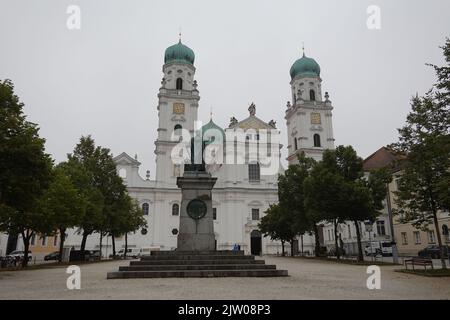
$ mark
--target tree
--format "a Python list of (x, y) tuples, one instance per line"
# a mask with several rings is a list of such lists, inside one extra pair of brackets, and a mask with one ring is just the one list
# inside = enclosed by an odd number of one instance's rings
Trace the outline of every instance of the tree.
[(95, 186), (92, 173), (88, 170), (78, 158), (69, 155), (69, 159), (65, 162), (59, 164), (60, 169), (69, 177), (72, 184), (76, 189), (84, 204), (84, 211), (81, 218), (75, 226), (79, 227), (83, 235), (81, 249), (84, 251), (87, 237), (95, 231), (100, 230), (104, 227), (106, 218), (103, 211), (104, 202), (103, 200), (103, 196), (100, 190)]
[(45, 139), (39, 137), (39, 129), (37, 125), (27, 121), (23, 111), (24, 104), (20, 102), (18, 96), (14, 94), (14, 84), (9, 80), (4, 80), (0, 85), (0, 230), (12, 235), (22, 234), (25, 252), (22, 266), (27, 267), (30, 240), (34, 233), (47, 232), (47, 226), (43, 224), (44, 218), (40, 212), (36, 212), (36, 205), (39, 198), (50, 182), (51, 176), (52, 161), (49, 155), (45, 153)]
[[(345, 220), (347, 212), (347, 206), (346, 201), (348, 200), (347, 187), (345, 180), (336, 170), (332, 170), (327, 166), (326, 162), (319, 162), (312, 170), (310, 176), (305, 180), (304, 184), (306, 196), (305, 201), (306, 206), (309, 210), (311, 217), (316, 221), (326, 220), (332, 223), (334, 227), (336, 255), (339, 260), (340, 254), (338, 242), (338, 225)], [(324, 153), (324, 159), (327, 157)]]
[(129, 195), (125, 195), (124, 204), (124, 209), (123, 213), (121, 217), (121, 225), (120, 229), (125, 235), (125, 243), (124, 258), (126, 258), (128, 246), (128, 233), (133, 232), (141, 228), (147, 227), (147, 223), (144, 217), (144, 213), (137, 202), (137, 201), (133, 200)]
[(303, 152), (298, 157), (298, 163), (290, 166), (278, 179), (278, 183), (279, 205), (281, 209), (281, 213), (285, 216), (285, 220), (289, 221), (293, 235), (289, 241), (291, 242), (291, 255), (294, 255), (294, 241), (296, 236), (305, 234), (305, 233), (314, 231), (315, 223), (309, 214), (304, 202), (305, 201), (304, 182), (309, 175), (309, 173), (315, 162), (312, 158), (307, 158)]
[(443, 51), (447, 66), (441, 67), (433, 66), (436, 72), (438, 80), (437, 84), (422, 97), (417, 96), (412, 99), (411, 106), (412, 110), (407, 117), (405, 126), (399, 130), (399, 142), (393, 145), (396, 150), (407, 155), (399, 181), (395, 201), (399, 208), (395, 211), (403, 216), (402, 222), (410, 222), (416, 227), (427, 231), (429, 225), (433, 223), (441, 253), (442, 268), (446, 268), (446, 263), (444, 257), (444, 248), (442, 243), (441, 232), (437, 216), (439, 211), (443, 211), (449, 209), (450, 185), (450, 82), (450, 40), (447, 39)]
[(69, 228), (75, 227), (81, 220), (85, 212), (85, 207), (86, 205), (83, 197), (72, 183), (69, 176), (66, 175), (62, 167), (55, 167), (52, 181), (49, 187), (44, 193), (40, 199), (38, 206), (39, 209), (46, 218), (46, 222), (53, 232), (53, 234), (60, 233), (59, 262), (62, 262), (62, 257), (66, 231)]
[(353, 221), (356, 229), (358, 248), (358, 260), (362, 262), (363, 258), (361, 239), (360, 222), (367, 220), (373, 221), (380, 213), (379, 211), (382, 207), (382, 200), (385, 196), (385, 189), (381, 190), (381, 177), (386, 178), (386, 172), (375, 173), (373, 177), (368, 179), (364, 178), (362, 159), (358, 157), (355, 150), (350, 146), (339, 146), (334, 150), (326, 150), (323, 154), (323, 160), (316, 165), (312, 170), (310, 176), (305, 181), (306, 205), (312, 213), (316, 220), (326, 220), (333, 223), (336, 253), (339, 260), (340, 254), (338, 239), (338, 226), (347, 219)]
[(282, 256), (286, 255), (285, 254), (285, 242), (290, 241), (296, 236), (296, 232), (292, 228), (293, 221), (289, 219), (289, 217), (283, 210), (279, 204), (271, 204), (267, 210), (265, 211), (266, 215), (262, 217), (260, 222), (258, 226), (259, 230), (265, 235), (263, 236), (269, 236), (273, 240), (277, 240), (281, 241), (282, 247)]

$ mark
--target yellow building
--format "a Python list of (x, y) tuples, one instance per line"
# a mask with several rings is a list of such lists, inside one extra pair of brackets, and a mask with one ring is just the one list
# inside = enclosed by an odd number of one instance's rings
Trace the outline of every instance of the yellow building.
[[(401, 223), (402, 216), (393, 215), (393, 221), (394, 237), (397, 244), (398, 251), (400, 256), (417, 256), (419, 251), (430, 245), (438, 245), (438, 242), (436, 233), (437, 231), (433, 223), (428, 226), (428, 230), (420, 230), (416, 228), (410, 223)], [(401, 167), (394, 167), (395, 161), (404, 159), (404, 157), (400, 157), (387, 147), (382, 147), (370, 156), (364, 162), (364, 170), (368, 171), (379, 168), (388, 167), (392, 167), (393, 178), (392, 182), (388, 185), (389, 195), (388, 199), (392, 210), (398, 209), (395, 200), (395, 193), (398, 189), (398, 182), (402, 173)], [(439, 212), (438, 217), (439, 231), (443, 244), (450, 245), (450, 236), (443, 231), (450, 229), (450, 217), (449, 212)]]

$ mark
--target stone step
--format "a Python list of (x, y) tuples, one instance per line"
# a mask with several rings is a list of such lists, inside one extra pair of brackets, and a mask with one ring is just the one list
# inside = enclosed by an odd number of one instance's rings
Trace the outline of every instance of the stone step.
[(130, 261), (130, 265), (200, 265), (235, 264), (247, 265), (248, 264), (265, 264), (264, 260), (240, 259), (233, 259), (227, 260), (219, 259), (211, 260), (207, 259), (197, 260), (178, 260), (180, 259), (175, 260), (163, 259), (159, 260), (155, 259), (155, 260)]
[(196, 270), (249, 270), (272, 269), (276, 269), (276, 265), (254, 264), (229, 264), (225, 265), (221, 264), (215, 265), (140, 265), (120, 266), (118, 271), (173, 271)]
[(244, 255), (244, 251), (219, 250), (217, 251), (180, 251), (174, 250), (172, 251), (152, 251), (151, 255), (154, 256), (176, 255), (227, 255), (225, 256), (232, 255)]
[(206, 254), (174, 254), (172, 255), (158, 255), (142, 256), (141, 259), (142, 261), (157, 260), (165, 260), (163, 259), (170, 260), (254, 260), (255, 258), (254, 256), (242, 255), (228, 255)]
[(266, 269), (258, 270), (253, 269), (251, 270), (205, 270), (171, 271), (127, 271), (109, 272), (107, 275), (107, 279), (117, 279), (140, 278), (173, 278), (196, 277), (275, 277), (288, 276), (287, 270), (275, 270), (271, 269), (265, 270)]

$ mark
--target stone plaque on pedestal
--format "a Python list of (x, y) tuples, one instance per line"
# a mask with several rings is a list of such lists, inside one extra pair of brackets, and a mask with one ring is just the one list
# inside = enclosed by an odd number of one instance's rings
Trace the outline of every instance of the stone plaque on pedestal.
[(208, 172), (201, 170), (185, 171), (183, 177), (177, 178), (177, 185), (182, 191), (182, 200), (181, 204), (179, 232), (177, 240), (177, 251), (215, 251), (215, 241), (211, 191), (217, 179), (212, 177)]

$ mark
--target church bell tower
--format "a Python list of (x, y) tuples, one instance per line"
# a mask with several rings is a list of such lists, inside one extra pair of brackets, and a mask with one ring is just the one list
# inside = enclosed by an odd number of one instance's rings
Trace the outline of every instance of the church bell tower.
[(333, 108), (327, 92), (323, 95), (321, 86), (322, 80), (320, 77), (320, 65), (313, 59), (305, 56), (304, 51), (302, 57), (294, 62), (290, 70), (292, 97), (292, 101), (288, 101), (285, 116), (287, 122), (288, 136), (288, 159), (289, 164), (293, 164), (297, 163), (297, 155), (303, 151), (307, 157), (311, 157), (318, 161), (322, 159), (322, 154), (325, 149), (334, 149), (334, 142), (332, 122), (332, 112)]
[(177, 188), (176, 183), (176, 178), (183, 175), (183, 165), (176, 164), (172, 162), (171, 155), (172, 149), (178, 142), (181, 135), (181, 129), (185, 129), (189, 131), (192, 137), (194, 130), (194, 123), (197, 119), (198, 105), (200, 98), (196, 80), (194, 78), (196, 70), (194, 66), (195, 55), (192, 49), (183, 44), (180, 37), (179, 42), (166, 49), (165, 53), (163, 69), (164, 74), (158, 96), (159, 102), (157, 107), (159, 120), (158, 130), (158, 137), (155, 142), (156, 166), (156, 179), (157, 183), (170, 187)]

